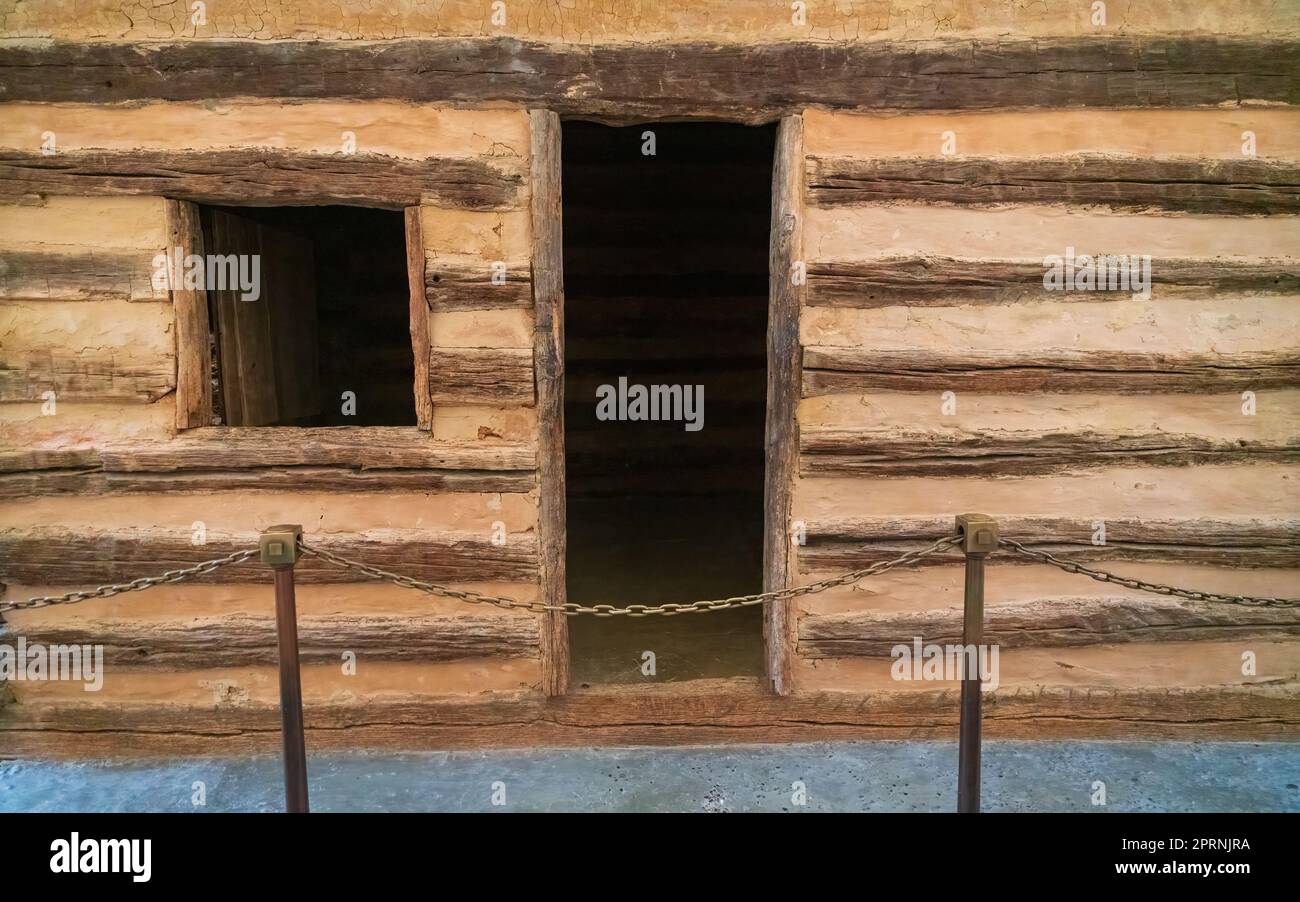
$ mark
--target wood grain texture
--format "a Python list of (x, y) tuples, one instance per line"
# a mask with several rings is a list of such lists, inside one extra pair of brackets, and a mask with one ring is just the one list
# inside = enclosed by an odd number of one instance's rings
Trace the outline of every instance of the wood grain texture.
[[(765, 435), (764, 524), (763, 538), (764, 592), (786, 589), (790, 583), (790, 507), (798, 455), (796, 412), (801, 378), (800, 367), (799, 311), (803, 303), (804, 287), (792, 278), (795, 264), (803, 257), (803, 119), (799, 116), (788, 116), (778, 126), (772, 178), (772, 204), (769, 258), (769, 303), (767, 337), (768, 374)], [(792, 690), (790, 664), (794, 651), (793, 615), (789, 601), (766, 602), (763, 623), (768, 676), (776, 693), (784, 696)]]
[(176, 383), (176, 361), (173, 355), (160, 355), (153, 362), (134, 359), (108, 348), (100, 349), (14, 349), (5, 347), (0, 360), (0, 402), (42, 401), (44, 392), (54, 391), (58, 401), (127, 401), (151, 403), (174, 391)]
[[(213, 363), (208, 295), (205, 288), (186, 288), (178, 273), (168, 280), (183, 283), (170, 289), (175, 316), (177, 365), (175, 426), (179, 430), (211, 425), (213, 421)], [(191, 202), (168, 199), (166, 203), (167, 230), (169, 238), (168, 259), (174, 261), (178, 247), (181, 260), (193, 255), (202, 257), (206, 254), (200, 209)]]
[(429, 254), (425, 269), (425, 281), (430, 307), (438, 312), (519, 308), (527, 309), (534, 305), (529, 263), (508, 263), (503, 281), (494, 283), (491, 261), (485, 260), (474, 266), (450, 262), (435, 254)]
[(508, 209), (518, 206), (522, 175), (476, 159), (438, 158), (411, 160), (368, 154), (320, 154), (259, 148), (224, 150), (73, 150), (50, 156), (8, 149), (0, 150), (0, 197), (20, 197), (28, 195), (139, 195), (160, 196), (209, 204), (339, 204), (400, 210), (427, 200), (440, 205), (470, 209)]
[(113, 298), (137, 301), (167, 301), (167, 291), (153, 286), (152, 253), (144, 250), (134, 251), (100, 249), (70, 252), (65, 249), (38, 249), (0, 250), (0, 300), (90, 300)]
[(421, 206), (409, 206), (404, 212), (408, 285), (409, 291), (409, 333), (413, 351), (414, 371), (413, 389), (417, 426), (422, 432), (432, 431), (433, 407), (429, 386), (429, 312), (430, 306), (425, 283), (426, 271)]
[[(131, 529), (96, 532), (43, 527), (27, 529), (0, 529), (0, 579), (36, 585), (97, 585), (156, 575), (166, 570), (180, 568), (257, 546), (255, 533), (237, 537), (209, 536), (206, 545), (190, 545), (188, 534), (160, 529)], [(504, 545), (494, 545), (488, 533), (386, 529), (357, 534), (325, 534), (308, 538), (313, 545), (368, 564), (427, 581), (527, 581), (537, 575), (537, 545), (532, 533), (509, 533)], [(363, 577), (308, 555), (294, 569), (300, 583), (344, 583), (365, 581)], [(244, 564), (227, 566), (194, 581), (208, 583), (246, 582), (268, 584), (270, 570), (255, 560)]]
[[(1300, 635), (1300, 607), (1251, 607), (1219, 603), (1201, 603), (1155, 597), (1079, 597), (1050, 598), (1013, 604), (998, 604), (985, 609), (983, 642), (1006, 649), (1033, 647), (1060, 648), (1099, 644), (1209, 640), (1284, 639)], [(914, 637), (921, 637), (925, 644), (962, 644), (963, 614), (960, 608), (916, 612), (856, 611), (807, 616), (798, 623), (798, 655), (808, 658), (864, 656), (889, 658), (896, 644), (911, 646)]]
[[(381, 616), (353, 613), (298, 617), (300, 656), (304, 663), (324, 662), (337, 663), (344, 652), (351, 651), (364, 661), (405, 661), (438, 662), (480, 657), (524, 657), (537, 655), (538, 633), (535, 617), (495, 615), (488, 613), (481, 615), (431, 616)], [(53, 625), (26, 626), (0, 633), (11, 642), (20, 634), (30, 643), (103, 645), (105, 663), (115, 667), (148, 667), (175, 670), (274, 665), (278, 662), (274, 617), (240, 613), (169, 620), (79, 620)]]
[[(1134, 561), (1167, 561), (1238, 567), (1300, 567), (1300, 521), (1274, 518), (1194, 519), (1168, 519), (1117, 517), (1070, 519), (1055, 517), (997, 517), (1002, 535), (1031, 547), (1083, 562)], [(806, 522), (806, 545), (797, 548), (802, 572), (857, 569), (895, 556), (900, 552), (956, 531), (951, 518), (910, 517), (906, 518), (871, 518), (811, 519)], [(990, 567), (1024, 564), (1027, 560), (1004, 549), (991, 558)], [(923, 559), (921, 566), (957, 563), (961, 558), (958, 552), (942, 552)], [(1105, 520), (1106, 545), (1092, 545), (1093, 519)], [(1081, 586), (1091, 582), (1081, 576)]]
[(1237, 104), (1245, 100), (1300, 103), (1300, 48), (1288, 40), (1205, 37), (1089, 37), (842, 43), (789, 41), (756, 44), (662, 43), (580, 46), (513, 39), (412, 39), (370, 43), (217, 41), (139, 44), (53, 42), (5, 47), (0, 55), (0, 100), (107, 103), (141, 99), (202, 100), (230, 97), (402, 98), (415, 102), (550, 104), (562, 115), (593, 115), (627, 122), (662, 116), (723, 118), (748, 122), (771, 121), (812, 103), (832, 108), (917, 109), (986, 109), (1016, 107), (1182, 107)]
[(1103, 206), (1124, 211), (1153, 209), (1197, 213), (1238, 214), (1286, 214), (1300, 211), (1300, 169), (1295, 164), (1261, 160), (1137, 159), (1095, 154), (1081, 154), (1063, 158), (996, 159), (982, 158), (860, 158), (836, 156), (809, 156), (806, 161), (809, 203), (819, 206), (903, 201), (962, 205), (1042, 203)]
[(1162, 432), (1142, 433), (1066, 432), (1046, 434), (980, 433), (929, 431), (906, 432), (804, 427), (800, 433), (800, 475), (844, 476), (891, 475), (976, 476), (1025, 475), (1120, 465), (1180, 466), (1251, 461), (1300, 462), (1300, 441), (1254, 441)]
[(534, 350), (510, 348), (457, 348), (435, 347), (430, 350), (429, 375), (430, 392), (434, 403), (530, 406), (534, 405)]
[[(564, 395), (565, 391), (564, 279), (562, 216), (562, 132), (558, 115), (548, 110), (530, 110), (532, 215), (532, 283), (535, 327), (533, 355), (537, 395), (539, 504), (538, 521), (540, 600), (549, 605), (562, 605), (567, 601), (566, 556), (567, 542)], [(567, 618), (555, 611), (542, 615), (542, 642), (543, 692), (552, 697), (567, 694), (570, 676), (569, 637)]]
[(324, 466), (349, 467), (360, 470), (407, 469), (531, 470), (536, 462), (533, 447), (520, 444), (472, 444), (440, 442), (412, 427), (212, 427), (159, 443), (116, 443), (100, 449), (99, 456), (105, 469), (118, 472), (164, 472), (186, 470), (226, 470), (265, 467)]
[[(870, 308), (893, 306), (946, 306), (983, 303), (994, 304), (1023, 301), (1092, 302), (1129, 299), (1134, 293), (1131, 288), (1120, 288), (1091, 291), (1049, 291), (1043, 287), (1044, 266), (1039, 262), (960, 259), (936, 256), (906, 256), (863, 261), (810, 262), (807, 267), (807, 303), (811, 306)], [(1151, 260), (1151, 300), (1173, 295), (1178, 298), (1209, 298), (1226, 294), (1300, 294), (1300, 266), (1290, 261), (1257, 260), (1253, 261), (1176, 259)]]
[(229, 490), (262, 491), (340, 491), (409, 490), (433, 492), (530, 492), (536, 485), (534, 471), (536, 456), (533, 446), (515, 443), (454, 443), (433, 441), (427, 434), (408, 427), (339, 427), (307, 428), (207, 427), (161, 442), (124, 441), (59, 449), (14, 450), (0, 454), (0, 497), (13, 498), (58, 494), (169, 493)]
[(1283, 388), (1300, 384), (1300, 357), (1286, 351), (1225, 354), (1172, 354), (1062, 349), (1031, 355), (961, 352), (939, 354), (931, 351), (902, 352), (843, 347), (805, 347), (803, 358), (803, 396), (881, 391), (929, 391), (962, 390), (973, 393), (1026, 392), (1085, 392), (1127, 394), (1196, 392), (1204, 393)]
[[(783, 697), (772, 695), (763, 680), (733, 679), (659, 685), (577, 689), (560, 699), (547, 699), (539, 693), (494, 693), (488, 697), (462, 696), (401, 700), (378, 704), (309, 705), (305, 711), (308, 740), (313, 748), (491, 748), (533, 746), (683, 745), (869, 739), (954, 739), (958, 722), (957, 691), (950, 689), (892, 693), (812, 692)], [(1274, 685), (1119, 690), (1057, 687), (1001, 689), (984, 695), (985, 736), (1002, 739), (1293, 739), (1300, 734), (1300, 686)], [(179, 706), (28, 704), (0, 707), (0, 731), (10, 754), (59, 758), (269, 752), (279, 748), (281, 727), (277, 706), (183, 708)]]

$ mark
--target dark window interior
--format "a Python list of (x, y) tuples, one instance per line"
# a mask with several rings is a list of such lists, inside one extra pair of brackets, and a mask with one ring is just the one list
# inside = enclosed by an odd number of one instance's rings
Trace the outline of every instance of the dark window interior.
[[(333, 426), (395, 426), (416, 424), (413, 393), (414, 366), (409, 331), (409, 299), (403, 215), (399, 212), (340, 206), (310, 207), (205, 207), (202, 212), (206, 255), (260, 254), (261, 298), (244, 302), (234, 290), (208, 290), (214, 353), (214, 407), (220, 422), (227, 425)], [(345, 414), (345, 391), (355, 393), (354, 415)]]
[[(569, 600), (581, 603), (679, 602), (762, 591), (762, 549), (770, 197), (775, 128), (703, 123), (611, 127), (587, 122), (567, 122), (562, 133), (566, 351), (567, 585)], [(764, 666), (760, 607), (697, 616), (569, 619), (573, 683), (633, 683), (762, 674)], [(600, 421), (596, 413), (598, 385), (616, 385), (620, 376), (631, 384), (704, 386), (703, 429), (687, 432), (682, 421)], [(655, 653), (657, 673), (651, 678), (641, 671), (644, 651)], [(655, 132), (655, 156), (642, 154), (646, 130)]]

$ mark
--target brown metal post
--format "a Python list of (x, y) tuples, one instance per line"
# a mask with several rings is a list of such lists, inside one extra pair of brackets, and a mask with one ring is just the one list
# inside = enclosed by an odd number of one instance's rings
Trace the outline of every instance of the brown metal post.
[(268, 528), (260, 537), (261, 560), (272, 567), (274, 575), (285, 782), (286, 810), (291, 813), (305, 813), (309, 810), (304, 728), (297, 631), (294, 571), (302, 528), (296, 525), (281, 525)]
[(962, 537), (961, 547), (965, 554), (965, 575), (962, 672), (960, 704), (958, 795), (958, 813), (977, 813), (980, 809), (980, 770), (982, 717), (981, 704), (981, 684), (977, 666), (979, 646), (983, 644), (984, 592), (984, 567), (986, 555), (998, 547), (997, 521), (983, 514), (964, 514), (957, 517), (957, 527)]

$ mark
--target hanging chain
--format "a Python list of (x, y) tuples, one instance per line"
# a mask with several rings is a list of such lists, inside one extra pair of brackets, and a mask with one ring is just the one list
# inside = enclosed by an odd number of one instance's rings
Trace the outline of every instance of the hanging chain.
[(206, 574), (228, 565), (242, 563), (259, 555), (257, 548), (234, 552), (221, 558), (206, 561), (188, 568), (167, 571), (158, 576), (139, 578), (125, 583), (100, 586), (92, 590), (76, 591), (57, 596), (37, 596), (22, 601), (0, 602), (0, 614), (10, 611), (76, 603), (96, 598), (105, 598), (125, 593), (144, 590), (160, 584), (180, 582), (190, 578)]
[[(538, 613), (556, 612), (571, 616), (582, 615), (643, 617), (653, 615), (670, 616), (745, 607), (810, 595), (851, 584), (898, 567), (907, 566), (959, 544), (961, 536), (947, 536), (924, 547), (863, 568), (801, 586), (781, 590), (685, 603), (635, 604), (619, 607), (608, 604), (585, 605), (569, 602), (559, 605), (525, 601), (466, 590), (408, 577), (355, 561), (299, 540), (301, 553), (314, 556), (332, 565), (407, 588), (472, 604), (483, 604)], [(1197, 601), (1261, 607), (1300, 607), (1300, 599), (1235, 595), (1196, 591), (1117, 575), (1058, 558), (1047, 551), (1032, 549), (1014, 540), (1002, 538), (999, 545), (1018, 555), (1103, 582), (1117, 584), (1136, 590)], [(54, 596), (39, 596), (20, 601), (0, 602), (0, 614), (15, 610), (24, 610), (110, 597), (205, 575), (225, 566), (242, 563), (259, 556), (258, 549), (245, 549), (186, 568), (167, 571), (160, 575)]]
[(535, 613), (559, 612), (569, 616), (588, 614), (600, 617), (622, 616), (641, 617), (652, 615), (670, 616), (743, 607), (808, 595), (856, 582), (860, 579), (913, 563), (952, 546), (961, 540), (959, 536), (948, 536), (920, 549), (906, 552), (893, 559), (806, 585), (776, 591), (686, 603), (634, 604), (621, 607), (605, 604), (587, 606), (569, 602), (559, 605), (531, 602), (457, 589), (396, 574), (354, 561), (300, 541), (300, 550), (334, 565), (401, 586), (474, 604), (487, 604), (504, 608), (528, 610)]
[(1213, 602), (1260, 607), (1300, 607), (1300, 599), (1291, 599), (1272, 597), (1257, 597), (1196, 591), (1122, 576), (1091, 568), (1078, 563), (1060, 559), (1048, 552), (1029, 548), (1017, 541), (1002, 538), (999, 545), (1011, 549), (1015, 554), (1055, 566), (1067, 572), (1083, 575), (1102, 582), (1118, 584), (1132, 589), (1196, 601)]

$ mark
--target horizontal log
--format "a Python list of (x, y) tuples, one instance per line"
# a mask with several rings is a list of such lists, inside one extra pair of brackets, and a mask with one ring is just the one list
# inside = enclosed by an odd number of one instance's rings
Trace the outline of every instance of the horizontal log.
[[(674, 745), (864, 739), (928, 739), (956, 737), (959, 708), (956, 691), (950, 688), (891, 693), (803, 692), (780, 698), (758, 680), (732, 679), (656, 685), (575, 689), (553, 700), (532, 692), (401, 700), (364, 704), (307, 705), (304, 716), (312, 748), (491, 748), (533, 746)], [(985, 735), (990, 738), (1238, 739), (1293, 738), (1300, 733), (1300, 687), (1285, 685), (1114, 690), (1091, 688), (1005, 688), (984, 694)], [(178, 706), (28, 703), (0, 708), (0, 732), (11, 755), (55, 758), (268, 752), (278, 749), (282, 735), (277, 706), (183, 708)]]
[[(1106, 545), (1093, 545), (1094, 518), (1075, 520), (1052, 517), (1015, 517), (997, 517), (1001, 535), (1033, 548), (1083, 562), (1116, 561), (1168, 561), (1239, 567), (1300, 567), (1300, 520), (1264, 519), (1167, 519), (1105, 518)], [(955, 532), (955, 524), (951, 518), (913, 517), (905, 518), (874, 518), (812, 519), (805, 522), (806, 544), (796, 550), (803, 571), (859, 569)], [(960, 562), (960, 552), (946, 551), (923, 558), (922, 566)], [(1028, 563), (1027, 559), (1003, 548), (991, 560), (992, 566)], [(1089, 579), (1080, 575), (1081, 585), (1089, 585)]]
[(16, 498), (68, 494), (150, 494), (228, 491), (282, 492), (287, 491), (341, 492), (466, 492), (520, 493), (532, 491), (537, 484), (533, 470), (506, 471), (498, 470), (358, 469), (302, 466), (298, 467), (256, 467), (243, 469), (154, 472), (112, 472), (101, 469), (44, 469), (21, 472), (0, 472), (0, 498)]
[(0, 496), (9, 498), (59, 494), (152, 493), (244, 490), (259, 491), (309, 490), (330, 491), (527, 492), (535, 488), (535, 451), (531, 445), (512, 443), (454, 443), (433, 441), (426, 432), (404, 427), (204, 427), (164, 441), (110, 443), (100, 447), (18, 450), (0, 453)]
[[(191, 545), (188, 536), (160, 529), (133, 529), (101, 532), (40, 527), (29, 529), (0, 529), (0, 579), (36, 585), (96, 585), (156, 575), (257, 546), (256, 533), (231, 538), (209, 535), (206, 545)], [(536, 577), (536, 541), (532, 532), (507, 535), (505, 545), (494, 545), (489, 534), (424, 530), (375, 530), (364, 533), (314, 535), (307, 537), (311, 544), (361, 562), (423, 580), (450, 581), (528, 580)], [(296, 577), (302, 583), (343, 583), (367, 581), (363, 576), (308, 555), (296, 566)], [(238, 582), (264, 583), (268, 578), (267, 568), (255, 560), (243, 564), (226, 566), (194, 580), (205, 583)]]
[(58, 401), (83, 401), (126, 400), (152, 403), (176, 389), (175, 357), (161, 354), (153, 361), (142, 361), (110, 349), (86, 349), (79, 353), (75, 349), (16, 352), (6, 351), (0, 361), (0, 402), (42, 401), (45, 392), (54, 391)]
[[(1255, 607), (1218, 603), (1203, 603), (1150, 597), (1136, 598), (1065, 597), (990, 606), (985, 610), (983, 642), (1006, 649), (1037, 647), (1056, 648), (1115, 643), (1255, 639), (1284, 639), (1300, 635), (1300, 607)], [(853, 611), (803, 617), (798, 626), (798, 654), (808, 658), (854, 657), (890, 657), (895, 645), (911, 646), (913, 637), (920, 637), (925, 644), (961, 645), (963, 634), (963, 611), (955, 608), (917, 612)]]
[(426, 256), (425, 273), (426, 296), (429, 309), (439, 312), (517, 308), (531, 308), (533, 302), (530, 269), (526, 262), (507, 266), (503, 281), (495, 284), (490, 261), (484, 260), (480, 266), (471, 268), (461, 264), (449, 264), (434, 253)]
[(497, 101), (548, 107), (563, 115), (592, 115), (626, 122), (665, 116), (768, 121), (811, 104), (835, 108), (916, 109), (986, 109), (1016, 107), (1181, 107), (1238, 104), (1245, 100), (1300, 103), (1300, 47), (1288, 40), (1202, 37), (1089, 37), (901, 42), (640, 43), (588, 46), (512, 39), (413, 39), (379, 42), (314, 42), (204, 41), (146, 44), (52, 42), (7, 46), (0, 53), (0, 100), (107, 103), (146, 99), (203, 100), (233, 97), (382, 98), (474, 105)]
[(870, 158), (809, 156), (805, 162), (809, 203), (819, 206), (903, 201), (964, 205), (1014, 203), (1042, 203), (1103, 206), (1123, 210), (1155, 209), (1199, 213), (1236, 214), (1300, 213), (1300, 166), (1264, 160), (1137, 159), (1094, 154), (1082, 154), (1061, 158), (1002, 159), (972, 158)]
[(1261, 352), (1226, 355), (1204, 354), (1172, 354), (1058, 349), (1033, 355), (881, 351), (852, 347), (806, 347), (803, 356), (803, 393), (805, 397), (878, 391), (929, 391), (960, 390), (990, 394), (1039, 391), (1138, 394), (1164, 392), (1203, 393), (1282, 388), (1300, 385), (1300, 357), (1288, 352)]
[(413, 427), (209, 427), (177, 436), (169, 441), (146, 444), (117, 444), (104, 447), (99, 453), (105, 469), (116, 472), (166, 472), (188, 470), (227, 470), (263, 467), (349, 467), (360, 471), (393, 469), (504, 470), (531, 470), (535, 465), (535, 451), (529, 444), (473, 444), (440, 442)]
[[(1045, 300), (1064, 302), (1091, 302), (1128, 299), (1135, 294), (1133, 288), (1111, 289), (1107, 280), (1105, 290), (1075, 291), (1046, 290), (1043, 284), (1045, 269), (1040, 262), (967, 260), (944, 257), (910, 256), (861, 261), (808, 263), (807, 270), (807, 303), (811, 306), (867, 308), (894, 306), (941, 306)], [(1300, 294), (1300, 265), (1289, 261), (1262, 260), (1243, 262), (1227, 260), (1155, 259), (1151, 260), (1151, 300), (1171, 295), (1180, 299), (1232, 294)]]
[(518, 206), (522, 175), (476, 159), (437, 158), (409, 160), (371, 154), (322, 154), (259, 148), (192, 151), (160, 150), (73, 150), (47, 156), (8, 149), (0, 150), (0, 197), (15, 197), (33, 194), (87, 196), (149, 195), (213, 204), (335, 204), (400, 209), (427, 201), (445, 206), (472, 209), (510, 209)]
[[(338, 662), (343, 652), (354, 652), (361, 661), (416, 661), (432, 663), (479, 657), (536, 657), (540, 638), (535, 616), (381, 616), (337, 614), (299, 617), (297, 623), (300, 659), (305, 663)], [(237, 614), (170, 621), (136, 620), (82, 620), (0, 630), (0, 638), (12, 644), (20, 634), (29, 643), (95, 645), (104, 647), (104, 663), (113, 666), (154, 667), (175, 670), (275, 665), (278, 660), (274, 617)]]
[(1125, 465), (1180, 466), (1248, 461), (1300, 462), (1300, 440), (1266, 442), (1160, 432), (1140, 434), (1080, 432), (1039, 433), (889, 432), (819, 428), (803, 428), (800, 433), (800, 474), (824, 476), (913, 475), (953, 476), (978, 475), (996, 476), (1041, 474), (1092, 467)]
[(509, 348), (450, 348), (436, 347), (431, 349), (429, 372), (431, 393), (434, 403), (533, 406), (534, 400), (533, 350)]
[(113, 298), (141, 301), (168, 301), (170, 296), (167, 288), (155, 289), (153, 285), (152, 255), (146, 251), (88, 251), (77, 253), (49, 250), (0, 250), (0, 300), (83, 300)]

